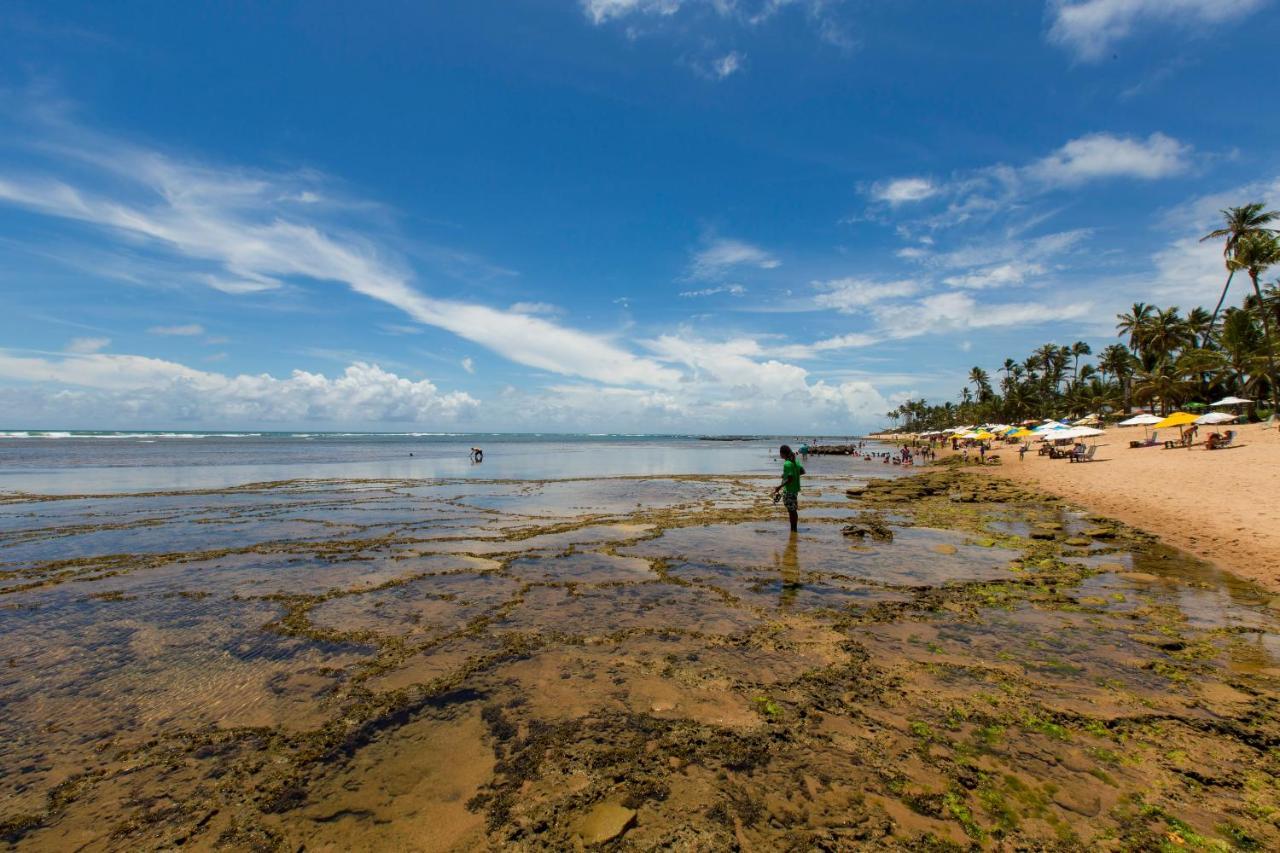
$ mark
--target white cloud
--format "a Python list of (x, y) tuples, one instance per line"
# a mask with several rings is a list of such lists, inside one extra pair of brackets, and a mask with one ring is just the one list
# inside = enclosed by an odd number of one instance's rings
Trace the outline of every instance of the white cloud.
[(183, 325), (163, 326), (155, 326), (151, 327), (146, 331), (150, 334), (164, 336), (199, 336), (204, 334), (205, 330), (203, 326), (199, 324), (187, 324)]
[(102, 337), (79, 337), (71, 340), (66, 347), (66, 352), (72, 353), (85, 354), (95, 353), (109, 346), (111, 342), (110, 338)]
[[(767, 350), (752, 338), (740, 337), (719, 341), (706, 341), (683, 333), (663, 335), (646, 343), (659, 359), (684, 365), (691, 370), (688, 379), (672, 392), (684, 410), (733, 430), (748, 417), (753, 423), (776, 424), (792, 430), (806, 424), (840, 424), (852, 421), (868, 423), (885, 412), (884, 398), (869, 381), (855, 380), (832, 385), (824, 381), (810, 382), (805, 369), (770, 356), (787, 348)], [(851, 343), (855, 335), (810, 346), (832, 349)]]
[(1072, 251), (1092, 234), (1091, 229), (1074, 229), (1069, 231), (1054, 232), (1029, 239), (1015, 239), (977, 240), (954, 250), (932, 253), (923, 259), (927, 266), (942, 269), (964, 269), (973, 270), (998, 265), (1028, 265), (1043, 266), (1050, 260)]
[(563, 309), (555, 305), (546, 302), (526, 301), (520, 301), (512, 304), (509, 308), (512, 313), (535, 315), (554, 315), (563, 313)]
[(475, 366), (472, 358), (467, 357), (462, 359), (461, 365), (468, 374), (475, 374)]
[(812, 283), (818, 292), (814, 299), (818, 307), (832, 308), (842, 313), (851, 313), (882, 302), (911, 296), (918, 292), (920, 287), (918, 283), (912, 280), (902, 280), (883, 282), (848, 277), (829, 281)]
[(727, 54), (714, 60), (711, 67), (714, 76), (718, 79), (723, 80), (740, 70), (745, 56), (737, 51), (732, 51)]
[(1191, 147), (1161, 133), (1153, 133), (1145, 140), (1129, 137), (1119, 137), (1106, 133), (1098, 133), (1071, 140), (1054, 153), (1027, 167), (1026, 175), (1051, 187), (1071, 187), (1090, 180), (1119, 177), (1153, 180), (1181, 173), (1188, 168)]
[(581, 4), (585, 14), (594, 24), (599, 25), (611, 20), (626, 17), (633, 14), (649, 14), (667, 16), (677, 13), (682, 5), (682, 0), (582, 0)]
[(1032, 302), (993, 304), (978, 303), (971, 295), (960, 291), (927, 296), (915, 302), (875, 306), (871, 309), (883, 331), (890, 337), (904, 339), (930, 334), (998, 327), (1033, 325), (1085, 317), (1093, 306), (1088, 302), (1080, 300), (1058, 305)]
[(1116, 43), (1132, 34), (1135, 29), (1161, 25), (1174, 25), (1189, 29), (1219, 23), (1241, 17), (1261, 7), (1266, 0), (1051, 0), (1050, 7), (1054, 19), (1048, 34), (1051, 40), (1069, 49), (1080, 59), (1090, 61), (1101, 59)]
[(739, 284), (728, 284), (728, 285), (706, 288), (698, 290), (684, 291), (679, 294), (682, 298), (690, 298), (705, 297), (725, 293), (734, 296), (743, 296), (746, 292), (746, 288)]
[(872, 189), (871, 194), (876, 200), (888, 202), (893, 205), (924, 200), (936, 194), (940, 190), (931, 179), (909, 177), (890, 180), (877, 184)]
[(353, 363), (340, 375), (331, 377), (295, 369), (288, 378), (277, 378), (266, 374), (233, 376), (198, 370), (173, 362), (141, 356), (96, 354), (50, 358), (18, 357), (0, 349), (0, 378), (42, 384), (27, 395), (56, 409), (57, 400), (76, 400), (80, 410), (102, 413), (125, 413), (143, 423), (179, 420), (218, 424), (305, 423), (450, 422), (472, 413), (479, 402), (464, 392), (441, 393), (429, 380), (412, 381), (366, 363)]
[(882, 339), (870, 334), (862, 333), (849, 333), (816, 341), (810, 344), (792, 344), (769, 348), (768, 353), (777, 357), (798, 360), (806, 360), (811, 359), (822, 353), (849, 349), (869, 347), (881, 342)]
[(1024, 283), (1027, 278), (1042, 275), (1046, 270), (1043, 265), (1036, 263), (1009, 262), (984, 268), (962, 275), (947, 277), (943, 282), (953, 287), (972, 289), (983, 289), (1000, 287)]
[[(899, 236), (918, 239), (940, 230), (989, 220), (1003, 213), (1017, 212), (1021, 219), (1009, 228), (1025, 232), (1028, 203), (1051, 192), (1078, 188), (1088, 183), (1113, 179), (1156, 180), (1181, 174), (1191, 169), (1193, 147), (1158, 131), (1144, 138), (1100, 132), (1073, 138), (1051, 153), (1018, 167), (1000, 163), (956, 174), (944, 181), (908, 177), (881, 181), (867, 191), (872, 201), (889, 203), (890, 210), (897, 211), (910, 202), (923, 206), (926, 213), (896, 224)], [(901, 250), (908, 257), (920, 255), (917, 246)], [(886, 210), (882, 207), (871, 216), (882, 220)]]
[(78, 186), (25, 168), (21, 176), (0, 174), (0, 201), (50, 216), (90, 223), (130, 241), (145, 241), (199, 267), (214, 267), (206, 282), (233, 295), (281, 286), (285, 281), (338, 282), (367, 297), (390, 304), (418, 322), (442, 328), (521, 364), (555, 373), (611, 382), (667, 385), (678, 381), (680, 374), (630, 352), (605, 337), (561, 326), (540, 318), (469, 303), (432, 297), (417, 290), (403, 262), (360, 234), (334, 224), (298, 218), (293, 205), (282, 205), (281, 199), (297, 196), (299, 177), (187, 164), (77, 129), (74, 140), (58, 140), (46, 147), (63, 158), (77, 160)]
[(691, 279), (716, 279), (729, 270), (739, 267), (752, 267), (760, 269), (772, 269), (780, 266), (780, 262), (772, 255), (761, 248), (741, 240), (722, 238), (712, 240), (702, 249), (693, 255), (688, 274)]

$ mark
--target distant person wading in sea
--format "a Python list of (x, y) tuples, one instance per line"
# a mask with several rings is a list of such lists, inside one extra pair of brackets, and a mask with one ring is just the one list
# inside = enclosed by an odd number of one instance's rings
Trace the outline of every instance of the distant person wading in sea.
[(788, 445), (782, 445), (778, 453), (783, 460), (782, 482), (773, 490), (773, 498), (776, 503), (780, 495), (788, 513), (791, 531), (796, 533), (798, 522), (798, 496), (801, 486), (801, 478), (805, 470), (796, 459), (796, 455)]

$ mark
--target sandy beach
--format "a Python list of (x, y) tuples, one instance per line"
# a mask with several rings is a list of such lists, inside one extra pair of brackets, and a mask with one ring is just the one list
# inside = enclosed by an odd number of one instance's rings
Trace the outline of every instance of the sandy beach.
[(1280, 497), (1277, 493), (1277, 474), (1280, 470), (1280, 432), (1262, 423), (1239, 426), (1241, 447), (1211, 452), (1199, 447), (1188, 450), (1130, 449), (1127, 441), (1144, 437), (1141, 429), (1110, 429), (1100, 441), (1095, 459), (1087, 464), (1073, 464), (1029, 452), (1020, 464), (1016, 453), (1001, 451), (1003, 464), (978, 470), (1034, 486), (1094, 512), (1117, 518), (1228, 570), (1280, 592)]

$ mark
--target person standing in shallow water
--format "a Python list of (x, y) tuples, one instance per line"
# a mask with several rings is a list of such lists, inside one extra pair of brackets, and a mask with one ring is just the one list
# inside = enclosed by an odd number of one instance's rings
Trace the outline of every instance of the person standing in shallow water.
[(795, 454), (788, 445), (782, 445), (778, 452), (783, 461), (782, 482), (773, 490), (773, 498), (776, 503), (780, 494), (789, 515), (790, 529), (794, 534), (797, 530), (798, 520), (798, 496), (800, 489), (801, 478), (805, 471), (796, 458)]

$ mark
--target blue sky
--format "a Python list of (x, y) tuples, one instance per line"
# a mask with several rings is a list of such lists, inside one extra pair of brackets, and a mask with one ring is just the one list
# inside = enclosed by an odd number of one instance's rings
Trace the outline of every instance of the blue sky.
[(780, 432), (845, 431), (876, 425), (903, 396), (954, 397), (972, 364), (992, 369), (1046, 341), (1112, 343), (1115, 313), (1134, 301), (1212, 306), (1223, 278), (1220, 248), (1197, 242), (1226, 204), (1280, 200), (1280, 114), (1271, 108), (1269, 60), (1280, 32), (1272, 0), (898, 0), (550, 0), (356, 4), (312, 3), (4, 3), (0, 14), (0, 428), (209, 428)]

